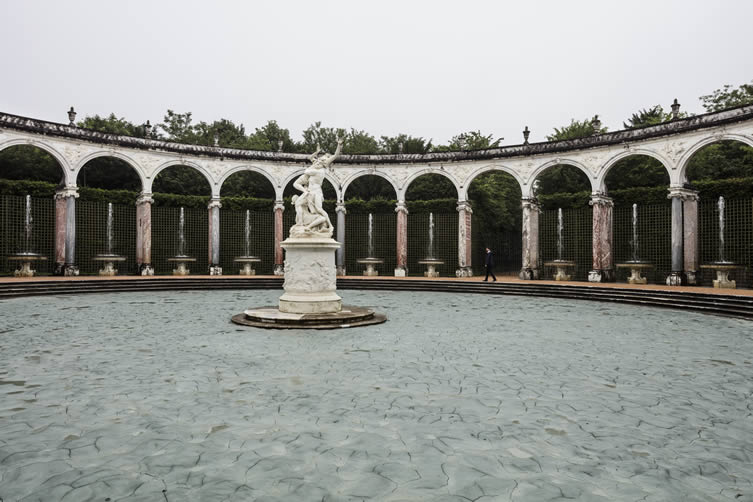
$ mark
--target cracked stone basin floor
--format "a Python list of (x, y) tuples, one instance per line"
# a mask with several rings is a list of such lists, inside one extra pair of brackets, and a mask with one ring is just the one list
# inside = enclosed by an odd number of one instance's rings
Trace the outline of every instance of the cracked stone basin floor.
[(341, 292), (347, 304), (373, 306), (389, 315), (388, 323), (372, 327), (330, 331), (268, 331), (231, 325), (229, 317), (250, 307), (275, 303), (280, 291), (152, 292), (29, 298), (0, 301), (0, 501), (210, 501), (219, 500), (342, 501), (367, 499), (397, 501), (503, 500), (660, 501), (753, 500), (753, 322), (662, 309), (548, 299), (431, 293), (345, 291)]

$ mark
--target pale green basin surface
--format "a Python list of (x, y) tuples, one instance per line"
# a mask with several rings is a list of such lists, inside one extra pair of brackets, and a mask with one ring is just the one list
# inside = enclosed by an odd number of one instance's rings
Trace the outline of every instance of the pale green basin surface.
[(152, 292), (26, 298), (0, 301), (0, 496), (4, 501), (133, 500), (177, 502), (227, 500), (489, 500), (539, 501), (566, 498), (584, 501), (753, 500), (753, 322), (669, 310), (589, 302), (500, 296), (339, 290), (345, 304), (373, 307), (389, 316), (389, 322), (371, 327), (329, 331), (270, 331), (234, 326), (229, 317), (252, 307), (275, 304), (282, 291)]

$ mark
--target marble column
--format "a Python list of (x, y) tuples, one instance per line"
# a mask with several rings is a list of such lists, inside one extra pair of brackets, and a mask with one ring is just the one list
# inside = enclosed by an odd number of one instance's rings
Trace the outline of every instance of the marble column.
[(686, 194), (683, 200), (683, 235), (684, 272), (688, 285), (694, 285), (698, 284), (697, 276), (699, 269), (699, 252), (698, 229), (698, 191), (686, 190)]
[(284, 276), (284, 259), (283, 250), (280, 243), (283, 241), (283, 220), (284, 202), (281, 200), (276, 200), (274, 204), (274, 275), (280, 276)]
[(209, 275), (222, 275), (222, 269), (220, 265), (220, 215), (221, 203), (219, 198), (212, 198), (208, 205), (209, 216), (208, 219), (208, 253)]
[(56, 192), (54, 197), (55, 205), (55, 248), (54, 275), (64, 275), (65, 265), (65, 252), (66, 230), (66, 212), (67, 202), (64, 195), (65, 191), (61, 190)]
[(154, 275), (154, 269), (151, 263), (151, 248), (152, 244), (151, 225), (151, 206), (154, 201), (151, 196), (151, 193), (142, 192), (136, 201), (136, 221), (137, 225), (136, 234), (136, 261), (139, 275), (146, 276), (150, 276)]
[(346, 207), (344, 201), (338, 201), (336, 207), (337, 220), (336, 233), (337, 240), (340, 246), (336, 251), (336, 272), (338, 276), (346, 276), (345, 257), (345, 223)]
[(395, 277), (405, 277), (408, 271), (407, 262), (407, 240), (408, 210), (404, 200), (398, 200), (395, 210), (397, 214), (396, 246), (397, 258), (397, 265), (394, 272)]
[(458, 268), (456, 271), (456, 277), (470, 277), (473, 275), (472, 266), (472, 209), (470, 202), (463, 200), (459, 200), (457, 205), (458, 217)]
[(589, 282), (612, 282), (615, 276), (612, 250), (613, 238), (613, 201), (603, 193), (597, 192), (591, 195), (591, 199), (589, 203), (593, 207), (592, 224), (592, 269), (587, 277)]
[(687, 277), (684, 271), (685, 263), (684, 240), (684, 213), (683, 202), (687, 197), (696, 198), (697, 192), (680, 187), (670, 187), (668, 196), (671, 200), (671, 272), (666, 281), (666, 285), (682, 285), (687, 284)]
[[(62, 268), (62, 275), (69, 276), (79, 276), (79, 270), (75, 263), (76, 227), (76, 216), (75, 201), (79, 197), (77, 185), (68, 185), (57, 192), (55, 196), (58, 201), (62, 200), (62, 202), (56, 202), (56, 206), (60, 204), (65, 206), (64, 215), (60, 217), (64, 219), (65, 237), (64, 235), (63, 256), (64, 264)], [(57, 233), (60, 229), (56, 229), (56, 244), (59, 237)], [(56, 251), (56, 260), (57, 258), (57, 249)]]
[(534, 280), (539, 279), (540, 270), (539, 263), (539, 220), (540, 206), (535, 198), (522, 198), (522, 267), (519, 276), (521, 280)]

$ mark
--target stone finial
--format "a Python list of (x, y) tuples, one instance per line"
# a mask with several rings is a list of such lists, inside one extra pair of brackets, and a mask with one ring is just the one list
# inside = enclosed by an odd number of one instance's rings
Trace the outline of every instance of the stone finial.
[(278, 142), (278, 152), (283, 152), (283, 147), (284, 141), (281, 139), (279, 139)]
[(529, 144), (528, 138), (529, 140), (530, 131), (527, 125), (526, 125), (523, 131), (524, 143), (522, 144), (527, 145)]
[(147, 138), (151, 136), (152, 126), (149, 121), (148, 119), (144, 125), (143, 124), (145, 136)]
[(67, 113), (69, 120), (69, 126), (75, 126), (75, 119), (77, 114), (72, 105), (70, 109)]
[(598, 115), (595, 115), (592, 120), (591, 123), (593, 131), (592, 134), (595, 135), (600, 134), (601, 127), (602, 125)]
[(679, 118), (680, 108), (681, 105), (678, 102), (677, 98), (675, 98), (673, 104), (672, 102), (671, 108), (672, 120), (675, 120)]

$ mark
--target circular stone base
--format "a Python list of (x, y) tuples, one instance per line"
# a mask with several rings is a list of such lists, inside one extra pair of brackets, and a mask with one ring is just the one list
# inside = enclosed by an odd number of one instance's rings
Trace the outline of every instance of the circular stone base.
[(232, 317), (232, 322), (242, 325), (271, 329), (327, 329), (346, 328), (383, 323), (387, 320), (386, 315), (375, 313), (373, 309), (351, 306), (343, 306), (342, 311), (335, 313), (303, 314), (297, 314), (281, 312), (275, 307), (261, 307), (245, 311)]

